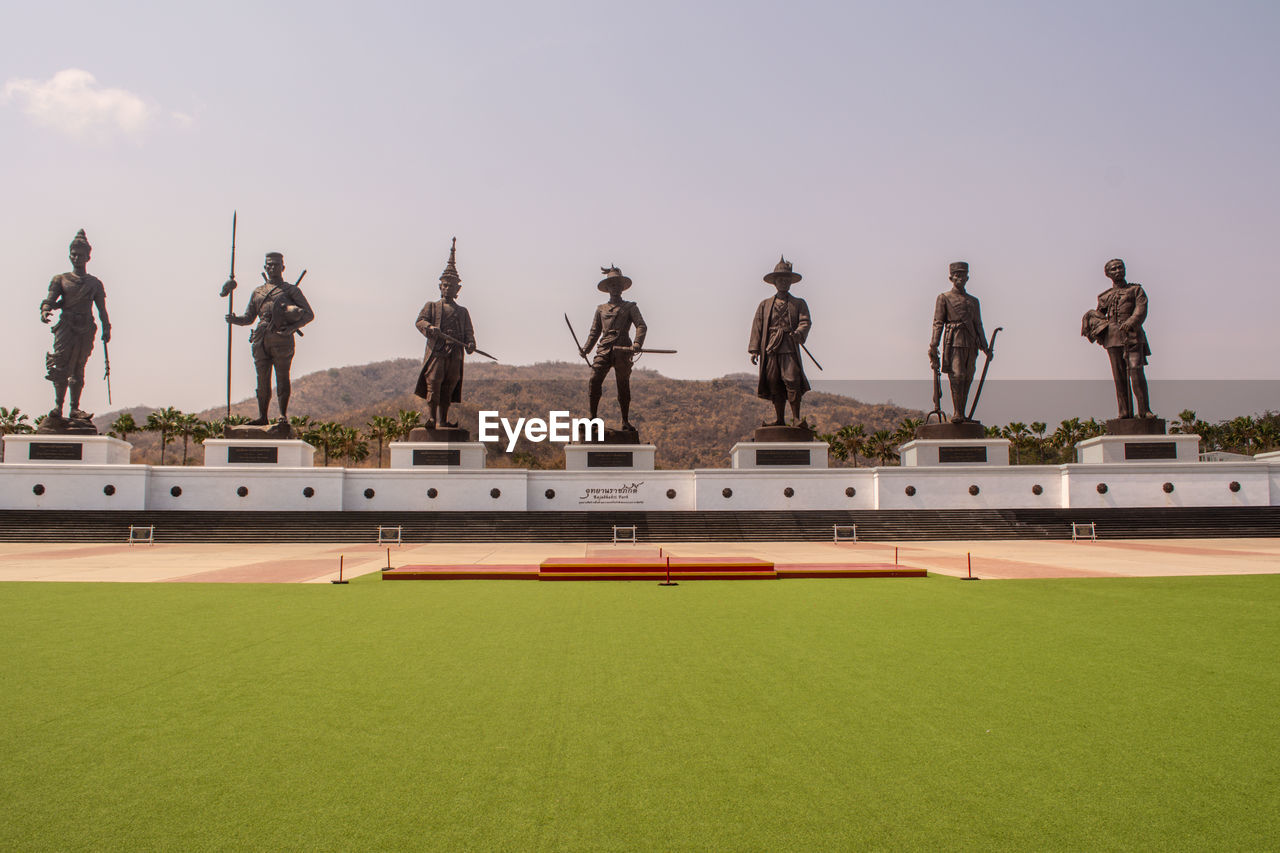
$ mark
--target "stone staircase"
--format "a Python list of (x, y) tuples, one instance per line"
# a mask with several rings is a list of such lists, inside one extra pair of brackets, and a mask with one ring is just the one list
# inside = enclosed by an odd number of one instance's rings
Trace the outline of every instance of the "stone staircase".
[(1095, 522), (1099, 539), (1166, 538), (1280, 537), (1280, 507), (1069, 510), (1065, 509), (836, 511), (808, 512), (498, 512), (483, 513), (367, 512), (236, 512), (0, 511), (0, 542), (125, 542), (129, 525), (155, 525), (157, 542), (374, 542), (378, 525), (403, 526), (404, 542), (606, 542), (612, 539), (612, 525), (635, 525), (640, 542), (721, 541), (831, 541), (832, 524), (856, 524), (860, 540), (883, 541), (1027, 539), (1069, 539), (1071, 522)]

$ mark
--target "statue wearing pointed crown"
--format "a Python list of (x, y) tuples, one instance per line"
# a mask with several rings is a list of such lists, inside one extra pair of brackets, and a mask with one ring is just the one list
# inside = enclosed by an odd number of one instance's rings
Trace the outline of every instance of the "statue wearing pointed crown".
[[(103, 282), (86, 271), (92, 248), (86, 238), (85, 231), (80, 229), (69, 246), (69, 258), (74, 270), (53, 277), (49, 285), (48, 295), (40, 304), (40, 316), (43, 323), (50, 324), (54, 310), (60, 312), (57, 322), (53, 324), (53, 351), (46, 355), (47, 379), (54, 384), (56, 405), (42, 426), (42, 431), (98, 432), (91, 422), (93, 415), (80, 408), (86, 363), (94, 347), (95, 324), (93, 314), (95, 307), (102, 324), (101, 338), (105, 346), (111, 339), (111, 327), (105, 303), (105, 292)], [(70, 394), (69, 418), (62, 417), (68, 390)]]
[(456, 265), (456, 237), (451, 244), (448, 261), (439, 281), (440, 299), (429, 301), (423, 306), (415, 322), (416, 327), (427, 339), (425, 355), (413, 393), (426, 400), (427, 412), (426, 429), (435, 433), (452, 432), (457, 434), (443, 436), (432, 434), (432, 438), (452, 438), (465, 441), (470, 435), (455, 422), (449, 422), (449, 410), (452, 404), (461, 402), (464, 356), (476, 352), (475, 334), (468, 310), (455, 302), (462, 286)]

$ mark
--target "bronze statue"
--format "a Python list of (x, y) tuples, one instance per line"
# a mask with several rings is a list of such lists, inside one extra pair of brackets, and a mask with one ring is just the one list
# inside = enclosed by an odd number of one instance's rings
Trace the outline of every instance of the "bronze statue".
[(966, 414), (965, 408), (975, 371), (977, 354), (980, 350), (990, 358), (991, 348), (983, 329), (979, 300), (966, 292), (966, 286), (969, 276), (968, 262), (959, 261), (949, 264), (949, 275), (953, 289), (939, 294), (936, 301), (928, 356), (932, 370), (948, 374), (953, 405), (952, 424), (975, 423)]
[[(87, 273), (86, 268), (91, 255), (91, 247), (82, 228), (75, 236), (69, 248), (69, 257), (74, 271), (54, 276), (50, 283), (48, 295), (40, 304), (40, 316), (43, 323), (50, 324), (53, 310), (62, 312), (52, 328), (54, 339), (53, 351), (46, 355), (47, 379), (54, 384), (56, 406), (49, 414), (44, 431), (97, 432), (91, 422), (93, 415), (80, 409), (86, 363), (94, 347), (94, 335), (97, 330), (92, 314), (95, 305), (102, 324), (102, 340), (105, 348), (111, 337), (111, 327), (105, 303), (104, 284), (97, 278)], [(62, 417), (68, 388), (71, 396), (69, 418)]]
[(427, 302), (419, 313), (415, 325), (427, 339), (426, 351), (414, 393), (427, 401), (427, 429), (457, 429), (459, 424), (448, 422), (450, 404), (461, 402), (464, 355), (476, 352), (475, 336), (468, 310), (455, 302), (462, 285), (456, 266), (456, 237), (451, 245), (448, 262), (438, 281), (441, 299)]
[[(629, 410), (631, 397), (629, 381), (633, 362), (643, 347), (647, 327), (636, 303), (622, 300), (621, 293), (631, 287), (633, 281), (616, 266), (600, 268), (606, 276), (597, 283), (598, 290), (609, 294), (609, 300), (597, 307), (585, 342), (578, 350), (585, 360), (592, 347), (597, 346), (594, 358), (590, 363), (593, 371), (589, 386), (590, 418), (597, 418), (604, 380), (610, 370), (614, 371), (623, 430), (632, 433), (637, 432), (629, 421)], [(633, 325), (635, 331), (634, 344), (630, 335)]]
[(752, 364), (759, 366), (757, 396), (772, 401), (776, 417), (767, 427), (785, 426), (785, 410), (789, 402), (793, 418), (802, 429), (808, 425), (800, 419), (802, 397), (811, 387), (805, 374), (801, 353), (811, 326), (810, 314), (805, 300), (790, 294), (791, 285), (801, 280), (802, 276), (794, 272), (792, 263), (781, 258), (773, 271), (762, 278), (776, 287), (775, 295), (763, 300), (756, 309), (751, 329), (748, 350)]
[(290, 369), (295, 350), (294, 334), (302, 335), (301, 328), (314, 320), (314, 313), (299, 286), (302, 276), (293, 285), (282, 279), (285, 268), (282, 253), (267, 252), (264, 263), (264, 283), (256, 288), (243, 315), (228, 313), (225, 318), (229, 324), (248, 325), (259, 320), (250, 337), (257, 378), (258, 419), (249, 422), (249, 426), (264, 426), (269, 423), (267, 415), (271, 394), (271, 379), (273, 370), (275, 374), (280, 425), (288, 426), (287, 412), (290, 393)]
[(1118, 258), (1105, 263), (1104, 272), (1113, 285), (1098, 296), (1097, 308), (1085, 313), (1082, 323), (1082, 335), (1106, 348), (1112, 371), (1120, 419), (1134, 419), (1134, 402), (1136, 397), (1137, 419), (1157, 419), (1150, 409), (1148, 387), (1144, 369), (1150, 350), (1143, 326), (1147, 313), (1148, 299), (1141, 285), (1127, 281), (1125, 263)]

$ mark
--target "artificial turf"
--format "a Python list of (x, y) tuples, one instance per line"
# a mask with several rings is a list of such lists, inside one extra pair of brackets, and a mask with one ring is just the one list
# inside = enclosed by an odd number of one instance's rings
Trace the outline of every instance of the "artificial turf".
[(911, 580), (700, 582), (665, 588), (649, 583), (429, 582), (332, 585), (0, 584), (0, 743), (0, 849), (142, 849), (796, 850), (870, 848), (1075, 849), (1272, 849), (1280, 836), (1280, 575), (1170, 579), (962, 582), (946, 578)]

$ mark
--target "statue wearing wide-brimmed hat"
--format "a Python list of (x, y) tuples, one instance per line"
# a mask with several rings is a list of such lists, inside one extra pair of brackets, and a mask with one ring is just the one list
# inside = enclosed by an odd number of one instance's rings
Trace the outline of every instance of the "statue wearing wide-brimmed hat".
[[(584, 360), (594, 345), (596, 349), (594, 357), (590, 362), (593, 371), (589, 386), (590, 417), (597, 418), (604, 380), (610, 370), (614, 372), (623, 431), (631, 433), (636, 432), (629, 420), (631, 394), (629, 382), (634, 359), (643, 348), (647, 327), (636, 303), (622, 299), (621, 293), (631, 287), (632, 281), (617, 266), (601, 267), (604, 277), (597, 284), (598, 290), (609, 294), (609, 300), (597, 307), (585, 343), (578, 349)], [(634, 341), (630, 334), (634, 326)]]
[(440, 300), (427, 301), (416, 318), (415, 326), (427, 339), (425, 355), (413, 393), (426, 400), (427, 412), (426, 429), (435, 431), (431, 437), (438, 437), (446, 431), (456, 431), (455, 439), (464, 440), (470, 435), (448, 419), (450, 405), (461, 402), (464, 356), (476, 352), (475, 334), (468, 310), (455, 302), (462, 286), (456, 263), (456, 237), (451, 244), (448, 262), (439, 279)]
[[(47, 297), (40, 304), (40, 314), (42, 323), (50, 324), (53, 311), (60, 311), (60, 316), (52, 328), (54, 338), (53, 351), (46, 355), (47, 378), (54, 384), (56, 406), (42, 425), (42, 431), (49, 432), (71, 431), (97, 433), (91, 422), (93, 415), (80, 408), (86, 363), (94, 347), (94, 335), (97, 330), (92, 313), (95, 307), (102, 324), (101, 338), (105, 345), (111, 340), (111, 327), (105, 303), (105, 291), (102, 281), (86, 272), (92, 248), (86, 238), (85, 231), (80, 229), (69, 246), (69, 257), (74, 271), (54, 276), (50, 283)], [(62, 417), (68, 390), (71, 394), (69, 418)]]
[(788, 403), (793, 418), (801, 428), (808, 428), (800, 417), (802, 396), (811, 388), (803, 367), (801, 351), (811, 327), (810, 313), (806, 301), (790, 294), (790, 286), (801, 280), (802, 276), (794, 271), (792, 263), (782, 257), (772, 272), (763, 277), (764, 281), (776, 287), (776, 293), (760, 302), (753, 319), (748, 348), (752, 364), (759, 366), (758, 396), (773, 403), (776, 418), (765, 427), (782, 427), (786, 425), (785, 414)]

